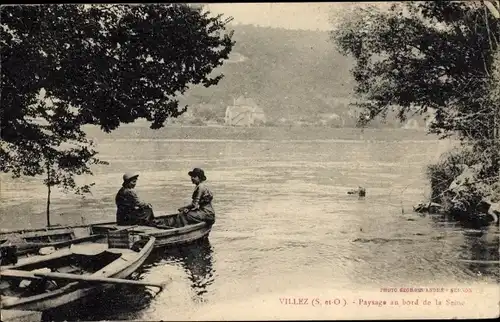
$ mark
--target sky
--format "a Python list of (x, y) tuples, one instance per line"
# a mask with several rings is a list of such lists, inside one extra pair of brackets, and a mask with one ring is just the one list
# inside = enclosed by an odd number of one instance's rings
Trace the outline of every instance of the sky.
[[(357, 6), (370, 4), (370, 2), (324, 2), (280, 3), (272, 2), (270, 3), (212, 3), (206, 5), (208, 11), (214, 14), (222, 14), (226, 17), (232, 16), (234, 19), (231, 24), (251, 24), (261, 26), (291, 29), (322, 30), (332, 30), (331, 18), (333, 18), (346, 9)], [(378, 2), (377, 5), (387, 5), (387, 3), (382, 3)]]

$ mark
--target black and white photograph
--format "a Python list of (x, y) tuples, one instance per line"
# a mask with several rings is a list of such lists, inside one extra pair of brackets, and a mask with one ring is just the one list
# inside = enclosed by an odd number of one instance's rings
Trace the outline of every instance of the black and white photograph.
[(353, 320), (499, 318), (500, 309), (500, 1), (441, 1), (337, 2), (4, 4), (0, 6), (0, 317), (3, 322), (112, 321)]

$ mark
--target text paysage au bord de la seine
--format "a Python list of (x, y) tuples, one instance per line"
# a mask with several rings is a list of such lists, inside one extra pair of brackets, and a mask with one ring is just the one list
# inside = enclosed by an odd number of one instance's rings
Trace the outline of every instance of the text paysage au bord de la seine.
[[(280, 304), (285, 305), (307, 305), (315, 307), (326, 306), (344, 306), (353, 305), (365, 307), (401, 306), (440, 306), (444, 305), (449, 306), (465, 306), (465, 300), (461, 299), (436, 298), (428, 299), (424, 298), (410, 299), (406, 299), (403, 297), (391, 299), (369, 299), (361, 297), (354, 299), (347, 299), (342, 297), (330, 298), (308, 297), (280, 297), (279, 300)], [(423, 293), (455, 294), (456, 295), (460, 293), (465, 294), (473, 293), (471, 288), (381, 288), (379, 292), (386, 293), (404, 293), (408, 294)]]

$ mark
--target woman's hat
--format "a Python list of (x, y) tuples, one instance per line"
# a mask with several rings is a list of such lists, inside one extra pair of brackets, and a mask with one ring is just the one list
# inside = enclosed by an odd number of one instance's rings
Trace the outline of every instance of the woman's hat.
[(199, 168), (194, 168), (192, 171), (188, 172), (188, 175), (192, 177), (196, 177), (200, 178), (201, 181), (205, 181), (206, 179), (206, 177), (203, 170)]
[(136, 178), (140, 175), (139, 174), (130, 172), (123, 174), (123, 180), (124, 182), (128, 182), (135, 178)]

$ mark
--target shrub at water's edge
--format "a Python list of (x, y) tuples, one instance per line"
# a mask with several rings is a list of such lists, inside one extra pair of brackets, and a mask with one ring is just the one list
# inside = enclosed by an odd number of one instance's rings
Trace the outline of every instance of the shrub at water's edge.
[(442, 203), (444, 199), (444, 194), (448, 189), (451, 183), (462, 173), (464, 165), (471, 166), (474, 162), (474, 157), (470, 152), (470, 150), (466, 149), (455, 148), (447, 153), (443, 154), (438, 162), (428, 165), (426, 174), (430, 184), (431, 190), (431, 202)]
[(500, 188), (496, 178), (491, 178), (491, 164), (484, 159), (484, 154), (480, 153), (472, 147), (468, 146), (463, 146), (447, 153), (436, 163), (428, 166), (427, 171), (427, 177), (430, 183), (431, 189), (431, 202), (436, 203), (441, 205), (440, 212), (446, 215), (449, 215), (460, 222), (472, 224), (488, 224), (492, 222), (498, 223), (499, 207), (497, 203), (500, 199)]

